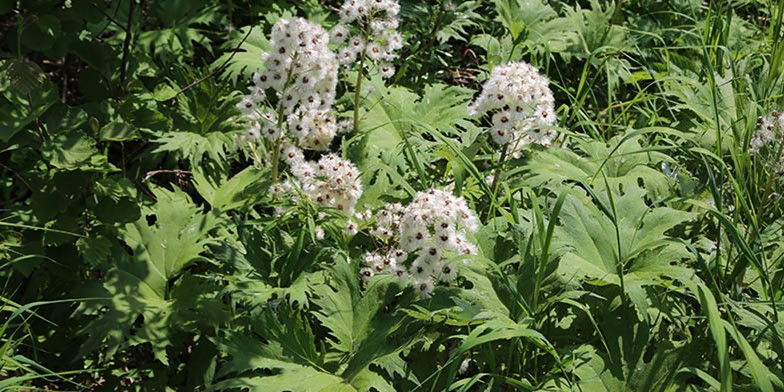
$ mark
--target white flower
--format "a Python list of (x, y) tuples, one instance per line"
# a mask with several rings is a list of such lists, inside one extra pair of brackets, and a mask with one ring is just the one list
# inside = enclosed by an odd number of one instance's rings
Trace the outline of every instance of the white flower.
[(334, 208), (349, 216), (353, 216), (356, 203), (362, 193), (362, 186), (359, 180), (359, 170), (349, 161), (343, 159), (334, 154), (326, 154), (317, 162), (306, 162), (301, 152), (296, 149), (288, 148), (284, 150), (284, 158), (289, 163), (291, 172), (294, 178), (290, 180), (297, 184), (307, 198), (324, 207)]
[(469, 114), (476, 116), (491, 115), (492, 127), (488, 130), (494, 142), (501, 145), (509, 144), (512, 156), (518, 157), (522, 154), (522, 150), (528, 143), (535, 143), (547, 146), (551, 145), (556, 135), (550, 128), (556, 121), (553, 96), (549, 86), (549, 80), (528, 63), (518, 62), (494, 67), (490, 77), (484, 84), (481, 94), (468, 108)]
[[(320, 26), (301, 18), (281, 19), (273, 26), (270, 42), (271, 50), (263, 54), (264, 71), (254, 73), (253, 78), (254, 85), (249, 94), (238, 105), (243, 114), (252, 119), (257, 119), (261, 116), (273, 123), (261, 127), (260, 132), (262, 136), (274, 142), (282, 137), (291, 138), (302, 147), (320, 150), (326, 150), (335, 134), (334, 116), (331, 112), (331, 107), (334, 102), (337, 83), (337, 73), (339, 68), (338, 57), (328, 48), (329, 34)], [(342, 31), (344, 38), (347, 30), (345, 26), (334, 28), (333, 36), (339, 37)], [(271, 108), (272, 114), (266, 114), (258, 105), (273, 104), (277, 107)], [(277, 119), (279, 110), (287, 117), (279, 126)], [(266, 90), (274, 90), (274, 94), (268, 94)], [(319, 115), (311, 115), (310, 111), (316, 111)]]
[[(784, 132), (784, 114), (774, 110), (770, 116), (760, 117), (757, 122), (757, 129), (750, 142), (749, 152), (758, 155), (765, 146), (776, 144), (777, 133), (780, 137), (783, 130)], [(772, 149), (777, 149), (774, 145)]]
[(395, 68), (391, 64), (385, 63), (383, 63), (379, 65), (379, 69), (383, 78), (388, 79), (395, 75)]
[[(396, 0), (346, 0), (340, 8), (341, 23), (333, 29), (334, 42), (341, 42), (351, 29), (355, 32), (363, 32), (362, 36), (356, 35), (349, 38), (346, 42), (346, 47), (340, 50), (338, 58), (342, 64), (350, 65), (357, 54), (362, 53), (366, 54), (368, 59), (374, 62), (384, 61), (388, 62), (397, 58), (397, 52), (403, 47), (403, 37), (397, 30), (400, 24), (398, 17), (400, 6)], [(389, 77), (388, 71), (381, 72), (385, 77)], [(388, 70), (395, 70), (390, 65)]]
[[(432, 290), (432, 286), (436, 280), (446, 283), (454, 282), (458, 276), (458, 269), (454, 261), (470, 262), (469, 255), (476, 254), (477, 249), (466, 237), (466, 233), (478, 232), (479, 222), (464, 200), (442, 190), (431, 189), (417, 194), (406, 207), (396, 203), (386, 205), (375, 214), (375, 224), (369, 233), (383, 242), (385, 251), (373, 253), (374, 257), (365, 257), (365, 263), (369, 266), (375, 262), (375, 273), (392, 273), (402, 279), (410, 279), (409, 283), (416, 287), (423, 282), (430, 282), (430, 286), (424, 285), (423, 297), (427, 297)], [(405, 272), (404, 266), (408, 263), (410, 257), (414, 258)], [(383, 265), (378, 265), (380, 259)]]
[(348, 220), (346, 224), (346, 233), (351, 236), (356, 235), (358, 232), (358, 227), (357, 223), (352, 220)]
[(440, 281), (446, 283), (450, 283), (457, 279), (458, 271), (457, 266), (450, 264), (445, 264), (439, 269), (438, 273), (438, 277)]
[(414, 285), (416, 291), (422, 299), (426, 299), (430, 297), (435, 287), (433, 281), (430, 279), (423, 279), (421, 280), (417, 280)]
[(341, 44), (345, 41), (349, 34), (349, 29), (345, 25), (339, 24), (332, 28), (330, 35), (330, 41), (337, 44)]

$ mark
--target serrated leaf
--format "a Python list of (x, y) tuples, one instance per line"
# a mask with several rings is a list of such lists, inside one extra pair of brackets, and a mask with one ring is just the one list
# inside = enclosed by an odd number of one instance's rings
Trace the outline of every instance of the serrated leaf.
[[(220, 67), (225, 65), (221, 77), (229, 80), (236, 84), (240, 79), (249, 80), (254, 72), (263, 70), (264, 66), (262, 59), (262, 55), (269, 50), (269, 43), (261, 27), (257, 26), (246, 26), (237, 30), (231, 39), (227, 40), (223, 47), (225, 51), (222, 55), (211, 64), (210, 68), (214, 71), (220, 70)], [(243, 37), (247, 35), (250, 29), (254, 29), (244, 42), (240, 43)], [(236, 52), (231, 52), (236, 48)]]
[(364, 370), (375, 360), (403, 349), (414, 338), (409, 334), (401, 334), (404, 318), (399, 314), (388, 314), (383, 311), (384, 307), (394, 301), (396, 296), (402, 291), (402, 283), (390, 276), (380, 276), (371, 280), (364, 294), (360, 293), (358, 284), (357, 273), (353, 266), (343, 261), (337, 261), (331, 271), (329, 285), (323, 285), (314, 288), (315, 297), (312, 302), (320, 309), (314, 314), (322, 325), (330, 331), (331, 337), (328, 341), (331, 346), (347, 356), (342, 360), (348, 365), (342, 375), (350, 381)]
[(110, 240), (102, 236), (98, 236), (94, 237), (83, 237), (76, 241), (77, 248), (86, 262), (92, 266), (98, 266), (109, 258), (112, 252), (112, 244)]
[[(260, 170), (250, 166), (228, 179), (224, 178), (216, 178), (205, 173), (200, 168), (195, 168), (193, 172), (195, 188), (213, 208), (223, 212), (252, 205), (261, 197), (265, 196), (270, 184), (270, 177), (267, 170)], [(219, 173), (217, 176), (224, 177)]]
[[(205, 314), (203, 309), (193, 302), (200, 294), (170, 289), (169, 282), (180, 273), (185, 266), (199, 257), (211, 239), (208, 233), (218, 222), (213, 212), (205, 214), (181, 191), (169, 191), (163, 188), (152, 188), (158, 202), (154, 206), (143, 208), (143, 215), (138, 221), (126, 225), (120, 232), (132, 254), (122, 253), (109, 271), (103, 285), (103, 293), (94, 295), (105, 300), (94, 303), (86, 303), (80, 308), (82, 313), (99, 315), (81, 331), (89, 334), (88, 341), (82, 348), (83, 353), (95, 349), (102, 342), (107, 345), (107, 358), (111, 358), (119, 349), (147, 343), (151, 345), (155, 358), (165, 364), (169, 364), (166, 350), (171, 344), (171, 336), (177, 328), (172, 326), (174, 313), (196, 309)], [(196, 285), (182, 277), (183, 286)], [(136, 325), (140, 317), (143, 321), (140, 327)], [(100, 306), (105, 306), (109, 309), (104, 312)], [(171, 297), (178, 297), (176, 302)]]

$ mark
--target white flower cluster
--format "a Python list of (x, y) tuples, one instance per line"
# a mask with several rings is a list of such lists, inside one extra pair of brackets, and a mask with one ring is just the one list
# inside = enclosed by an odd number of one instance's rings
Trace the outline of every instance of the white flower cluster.
[(534, 143), (549, 147), (556, 135), (553, 130), (541, 128), (554, 125), (556, 121), (554, 106), (554, 99), (547, 77), (539, 73), (535, 67), (523, 62), (515, 62), (493, 68), (490, 77), (484, 84), (481, 94), (469, 107), (469, 115), (492, 115), (491, 138), (500, 145), (509, 145), (513, 156), (519, 157), (524, 146)]
[(316, 162), (310, 162), (305, 159), (302, 151), (295, 147), (287, 147), (284, 152), (284, 157), (289, 165), (293, 177), (290, 181), (274, 185), (271, 191), (275, 194), (292, 194), (295, 186), (301, 190), (305, 197), (324, 207), (330, 207), (341, 211), (349, 216), (353, 215), (357, 201), (362, 193), (362, 186), (359, 178), (360, 172), (351, 162), (331, 153), (324, 155)]
[[(351, 64), (355, 62), (358, 56), (364, 56), (379, 63), (379, 69), (383, 77), (388, 78), (394, 75), (395, 70), (391, 62), (397, 58), (397, 51), (403, 47), (403, 37), (397, 30), (399, 24), (398, 15), (400, 7), (396, 0), (346, 0), (340, 9), (341, 23), (335, 26), (331, 31), (331, 37), (333, 42), (345, 44), (338, 52), (338, 58), (341, 64)], [(354, 27), (356, 34), (352, 34), (350, 26)]]
[(784, 114), (778, 111), (773, 111), (771, 115), (759, 118), (757, 123), (758, 127), (750, 142), (749, 152), (753, 154), (759, 154), (762, 149), (769, 145), (774, 145), (774, 150), (777, 143), (782, 141), (780, 139), (784, 130)]
[[(331, 108), (334, 101), (337, 82), (338, 62), (335, 54), (328, 48), (329, 36), (322, 27), (301, 18), (294, 19), (281, 19), (273, 26), (270, 44), (271, 50), (263, 55), (265, 70), (254, 74), (254, 84), (249, 95), (244, 98), (238, 105), (243, 114), (250, 120), (248, 130), (240, 139), (256, 138), (260, 135), (271, 141), (276, 141), (282, 137), (289, 136), (305, 149), (326, 150), (338, 130), (337, 122)], [(273, 90), (276, 101), (273, 110), (269, 104), (267, 90)], [(238, 140), (240, 144), (245, 140)]]
[[(399, 204), (391, 204), (376, 213), (376, 223), (371, 234), (385, 241), (388, 250), (384, 252), (372, 252), (365, 255), (364, 266), (361, 273), (365, 280), (378, 273), (391, 273), (412, 284), (422, 297), (428, 297), (434, 288), (436, 281), (447, 283), (454, 281), (458, 275), (458, 268), (454, 260), (469, 262), (467, 256), (477, 254), (477, 247), (466, 238), (466, 233), (478, 231), (478, 220), (465, 201), (444, 191), (433, 189), (417, 194), (412, 202), (404, 207)], [(413, 256), (413, 261), (406, 267), (409, 255)]]

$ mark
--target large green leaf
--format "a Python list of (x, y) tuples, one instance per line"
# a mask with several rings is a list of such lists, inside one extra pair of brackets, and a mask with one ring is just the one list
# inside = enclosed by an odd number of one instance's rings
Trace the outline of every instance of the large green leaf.
[(68, 170), (99, 171), (109, 172), (118, 170), (115, 166), (108, 162), (106, 155), (99, 153), (95, 145), (95, 140), (79, 132), (74, 131), (70, 133), (57, 135), (51, 140), (47, 141), (42, 145), (41, 149), (43, 157), (47, 159), (49, 164), (56, 168)]
[(555, 10), (545, 2), (540, 0), (494, 0), (496, 8), (499, 15), (499, 20), (507, 29), (515, 42), (521, 42), (532, 48), (540, 47), (556, 53), (563, 51), (570, 47), (577, 38), (574, 27), (570, 20), (559, 16)]
[(217, 173), (211, 176), (203, 167), (197, 167), (193, 169), (194, 185), (200, 194), (213, 208), (223, 212), (246, 207), (252, 205), (262, 197), (266, 195), (270, 182), (269, 172), (250, 166), (228, 179), (224, 178), (223, 173)]
[(642, 130), (623, 136), (618, 136), (606, 142), (578, 139), (571, 148), (551, 149), (534, 152), (529, 160), (522, 169), (526, 172), (525, 185), (534, 187), (545, 186), (550, 188), (559, 189), (566, 183), (586, 183), (601, 189), (607, 185), (616, 190), (628, 183), (635, 184), (641, 181), (649, 196), (656, 199), (670, 195), (670, 179), (660, 171), (654, 168), (662, 162), (670, 160), (668, 156), (650, 147), (646, 148), (641, 134), (646, 130)]
[(683, 260), (691, 258), (691, 254), (682, 242), (675, 241), (666, 235), (667, 231), (691, 218), (693, 214), (663, 206), (649, 207), (645, 202), (645, 190), (633, 184), (627, 184), (621, 194), (594, 192), (595, 199), (577, 192), (567, 199), (559, 216), (561, 223), (555, 234), (555, 246), (566, 248), (558, 267), (558, 273), (566, 279), (586, 280), (595, 285), (614, 285), (625, 289), (624, 295), (628, 296), (636, 306), (640, 317), (645, 317), (649, 304), (643, 287), (653, 285), (663, 285), (673, 279), (690, 279), (695, 271), (681, 265)]
[[(182, 191), (169, 191), (163, 188), (152, 188), (158, 202), (154, 206), (144, 208), (142, 216), (138, 221), (126, 225), (121, 232), (130, 252), (120, 254), (115, 264), (107, 271), (102, 290), (96, 290), (96, 296), (107, 298), (96, 303), (85, 303), (81, 309), (81, 313), (99, 315), (82, 331), (89, 334), (88, 343), (81, 349), (87, 353), (105, 341), (109, 359), (121, 348), (149, 343), (156, 358), (165, 364), (169, 363), (165, 348), (171, 344), (171, 336), (175, 330), (184, 326), (183, 320), (172, 319), (177, 313), (197, 311), (203, 314), (214, 312), (204, 307), (200, 297), (209, 291), (204, 288), (193, 293), (189, 288), (198, 287), (196, 282), (182, 277), (172, 289), (169, 282), (179, 275), (187, 264), (198, 259), (211, 239), (208, 233), (218, 222), (214, 213), (203, 214)], [(137, 326), (137, 321), (141, 316), (143, 324)], [(108, 308), (105, 312), (101, 310), (102, 305)]]
[[(435, 151), (442, 147), (440, 143), (424, 137), (425, 133), (437, 131), (446, 135), (459, 135), (461, 146), (465, 147), (471, 145), (478, 136), (480, 130), (468, 120), (467, 107), (474, 93), (468, 89), (440, 84), (426, 86), (422, 96), (402, 87), (385, 87), (382, 80), (377, 78), (368, 81), (372, 86), (372, 92), (365, 101), (368, 109), (363, 115), (359, 130), (361, 136), (356, 148), (351, 151), (352, 157), (358, 163), (365, 179), (366, 188), (364, 192), (370, 195), (385, 195), (389, 197), (402, 196), (401, 191), (394, 192), (394, 185), (403, 184), (408, 181), (426, 181), (421, 175), (424, 171), (425, 166), (439, 158)], [(412, 177), (413, 173), (419, 173), (421, 178)], [(364, 197), (371, 202), (376, 201), (368, 196)]]
[(312, 302), (320, 308), (315, 315), (322, 325), (329, 330), (332, 337), (329, 341), (330, 345), (343, 354), (340, 362), (348, 364), (342, 375), (350, 381), (364, 371), (375, 360), (403, 349), (413, 338), (410, 333), (405, 333), (404, 315), (400, 313), (389, 313), (384, 311), (385, 307), (394, 303), (402, 290), (402, 282), (390, 276), (380, 276), (370, 281), (366, 291), (362, 294), (359, 289), (359, 281), (354, 266), (344, 261), (337, 261), (330, 275), (329, 284), (314, 288), (317, 298)]

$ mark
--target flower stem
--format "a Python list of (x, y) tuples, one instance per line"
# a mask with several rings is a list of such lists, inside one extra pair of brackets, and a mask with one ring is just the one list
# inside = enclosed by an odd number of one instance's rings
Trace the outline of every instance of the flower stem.
[(359, 105), (361, 94), (361, 88), (363, 80), (365, 56), (367, 50), (363, 49), (360, 54), (359, 68), (356, 82), (355, 87), (355, 91), (353, 103), (354, 108), (353, 119), (353, 128), (354, 132), (357, 132), (359, 128), (359, 124), (360, 120), (359, 115)]

